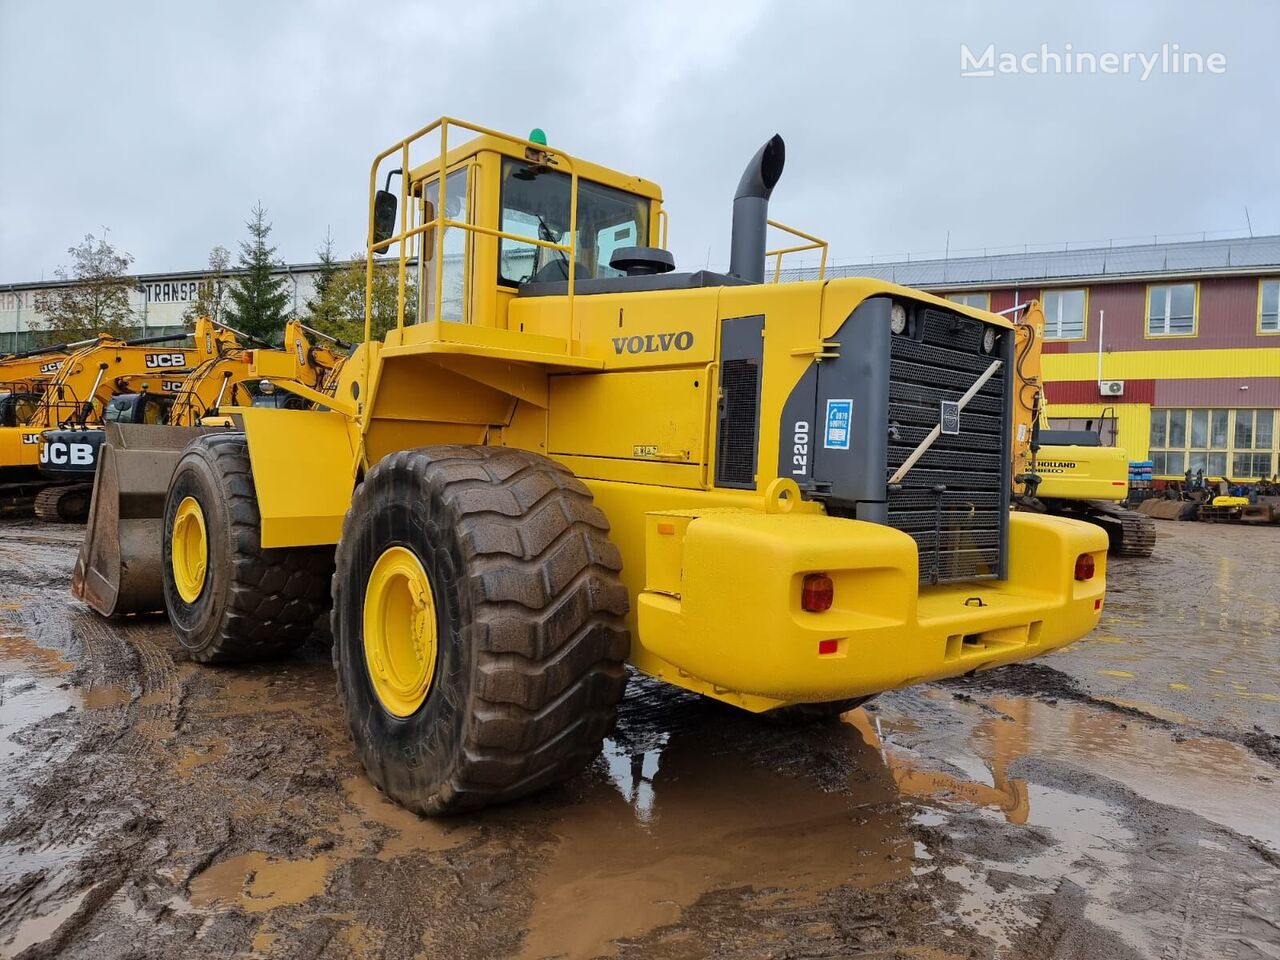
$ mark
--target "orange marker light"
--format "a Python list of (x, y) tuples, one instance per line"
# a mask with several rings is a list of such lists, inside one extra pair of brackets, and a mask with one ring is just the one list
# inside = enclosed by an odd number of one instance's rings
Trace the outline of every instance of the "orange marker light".
[(832, 607), (834, 596), (834, 587), (831, 578), (824, 573), (807, 574), (803, 581), (801, 605), (804, 610), (810, 612), (824, 612)]
[(1095, 562), (1092, 555), (1087, 553), (1079, 555), (1076, 561), (1074, 571), (1074, 578), (1078, 581), (1087, 581), (1093, 579), (1095, 572)]
[(659, 522), (657, 525), (657, 532), (661, 535), (673, 535), (675, 532), (675, 527), (674, 523), (666, 522)]

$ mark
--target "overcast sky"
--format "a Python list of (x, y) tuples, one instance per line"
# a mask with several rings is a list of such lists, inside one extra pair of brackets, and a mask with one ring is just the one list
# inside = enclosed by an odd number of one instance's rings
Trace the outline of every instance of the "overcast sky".
[[(1273, 2), (930, 3), (590, 2), (271, 2), (163, 3), (0, 0), (0, 283), (50, 277), (80, 236), (106, 228), (142, 273), (200, 268), (215, 243), (236, 249), (250, 208), (259, 199), (268, 211), (281, 258), (309, 262), (330, 227), (343, 254), (363, 245), (368, 163), (377, 151), (445, 112), (520, 134), (541, 125), (555, 147), (660, 182), (672, 217), (671, 244), (679, 267), (725, 266), (731, 196), (744, 161), (775, 130), (787, 141), (787, 168), (772, 203), (774, 216), (827, 238), (838, 261), (1029, 244), (1245, 230), (1247, 206), (1255, 233), (1280, 233), (1280, 5)], [(978, 55), (1049, 51), (1159, 53), (1163, 44), (1226, 58), (1221, 74), (1073, 74), (961, 78), (961, 43)]]

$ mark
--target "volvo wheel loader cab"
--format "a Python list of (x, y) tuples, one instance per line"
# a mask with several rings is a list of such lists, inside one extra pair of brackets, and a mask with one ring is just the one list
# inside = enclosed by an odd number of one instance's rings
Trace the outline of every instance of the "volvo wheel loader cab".
[(1150, 517), (1122, 505), (1128, 496), (1129, 458), (1125, 449), (1102, 444), (1102, 417), (1097, 430), (1051, 430), (1046, 428), (1047, 412), (1041, 375), (1041, 354), (1045, 317), (1038, 301), (1027, 303), (1017, 322), (1015, 428), (1014, 504), (1021, 509), (1094, 523), (1107, 533), (1111, 554), (1143, 558), (1152, 556), (1156, 538), (1155, 525)]
[[(147, 407), (119, 396), (111, 402), (120, 413), (96, 429), (93, 462), (84, 469), (94, 479), (87, 528), (72, 576), (72, 593), (106, 617), (164, 610), (161, 546), (164, 502), (176, 464), (190, 443), (223, 427), (222, 408), (240, 405), (303, 410), (313, 403), (262, 378), (268, 373), (297, 381), (299, 389), (324, 392), (332, 389), (332, 380), (346, 358), (334, 348), (348, 346), (293, 319), (286, 324), (282, 348), (250, 348), (233, 339), (222, 339), (214, 353), (200, 362), (176, 387), (167, 419), (157, 422), (145, 418)], [(228, 330), (246, 343), (253, 338)]]
[(368, 270), (394, 269), (399, 287), (398, 323), (378, 342), (367, 334), (318, 410), (230, 410), (237, 432), (199, 441), (178, 462), (164, 507), (165, 603), (178, 636), (198, 660), (225, 661), (260, 653), (265, 620), (281, 642), (320, 604), (318, 569), (332, 556), (331, 620), (340, 696), (356, 749), (372, 779), (401, 804), (430, 815), (510, 800), (572, 775), (597, 754), (625, 685), (623, 664), (756, 713), (801, 705), (834, 712), (852, 698), (1037, 656), (1084, 636), (1098, 621), (1104, 594), (1107, 537), (1093, 525), (1010, 511), (1014, 326), (996, 316), (871, 278), (763, 284), (768, 202), (783, 170), (783, 141), (773, 137), (750, 162), (735, 191), (730, 272), (677, 272), (663, 246), (666, 218), (656, 184), (577, 159), (547, 145), (444, 118), (378, 155), (370, 174)]

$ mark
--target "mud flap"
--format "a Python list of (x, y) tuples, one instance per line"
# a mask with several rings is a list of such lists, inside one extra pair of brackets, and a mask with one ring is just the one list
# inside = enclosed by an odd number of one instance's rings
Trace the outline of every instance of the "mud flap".
[(86, 531), (72, 575), (72, 595), (107, 617), (164, 610), (161, 549), (164, 504), (171, 476), (188, 442), (211, 431), (207, 428), (108, 423), (105, 427), (107, 437), (101, 448)]

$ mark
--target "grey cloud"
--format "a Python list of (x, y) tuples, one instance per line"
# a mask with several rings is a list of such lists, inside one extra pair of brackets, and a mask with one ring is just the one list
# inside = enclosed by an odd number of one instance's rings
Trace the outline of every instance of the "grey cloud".
[[(443, 112), (520, 133), (539, 125), (565, 150), (662, 182), (672, 216), (672, 244), (679, 264), (724, 266), (730, 196), (743, 161), (773, 131), (788, 139), (788, 170), (774, 198), (777, 217), (828, 238), (840, 260), (942, 250), (949, 232), (951, 250), (1243, 228), (1246, 204), (1257, 232), (1280, 232), (1275, 158), (1280, 155), (1274, 39), (1280, 32), (1280, 8), (1270, 3), (846, 3), (498, 3), (94, 4), (9, 1), (0, 6), (0, 281), (49, 277), (77, 237), (106, 225), (144, 272), (198, 267), (213, 244), (236, 245), (251, 205), (260, 199), (270, 212), (281, 257), (308, 261), (330, 225), (343, 253), (362, 245), (368, 164), (376, 151)], [(1018, 51), (1072, 44), (1078, 50), (1152, 50), (1167, 42), (1228, 57), (1224, 76), (959, 78), (960, 43)]]

